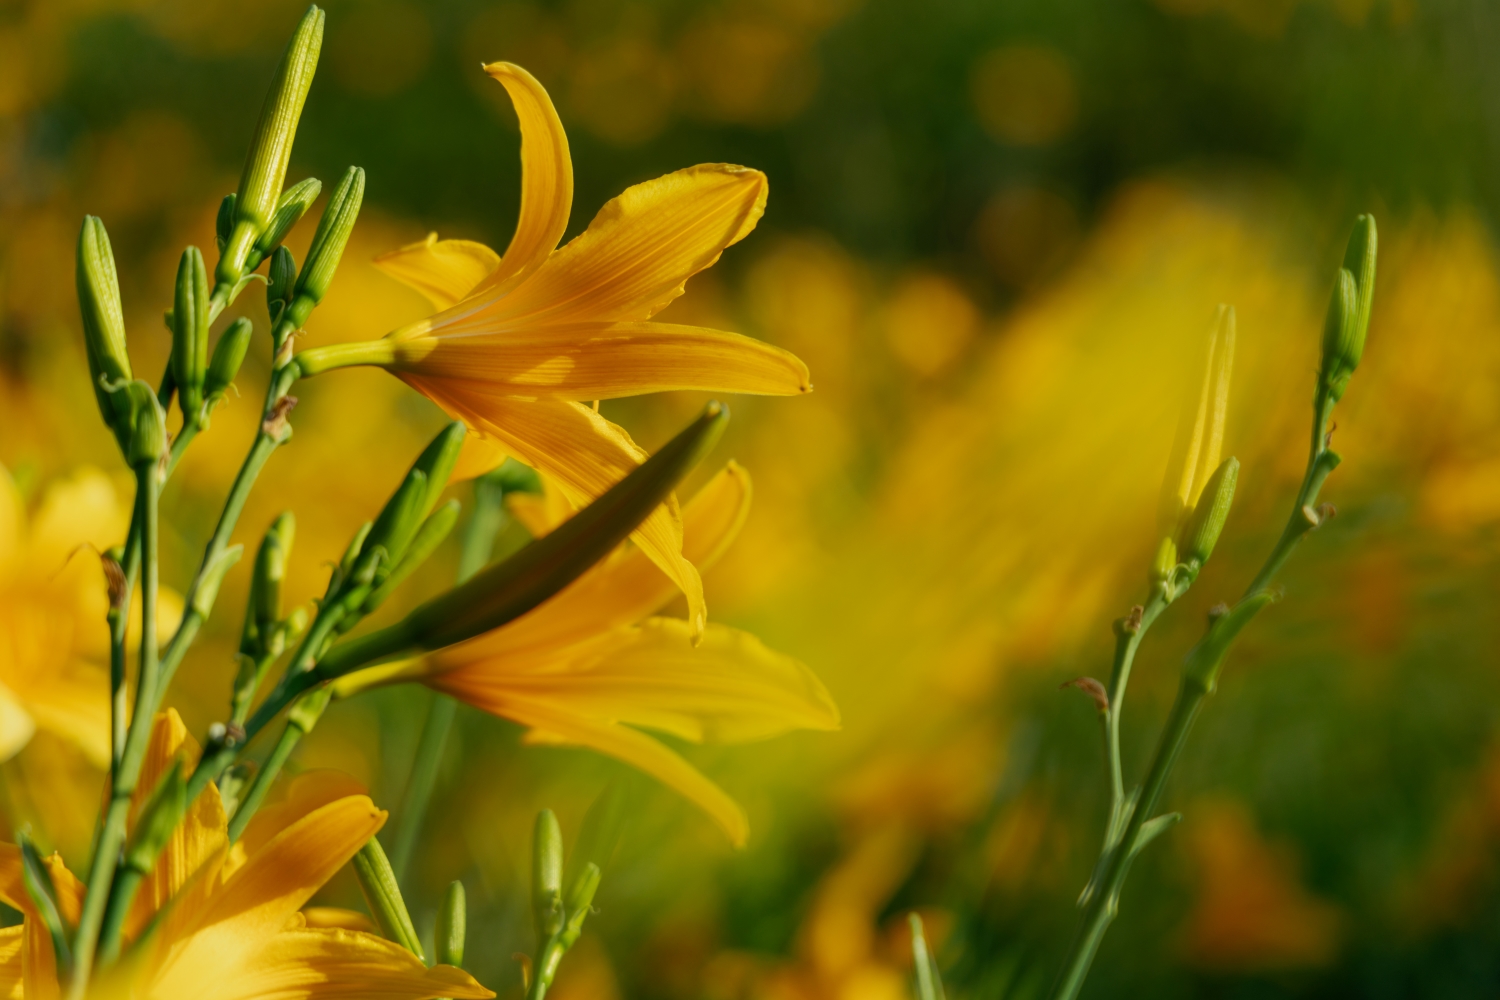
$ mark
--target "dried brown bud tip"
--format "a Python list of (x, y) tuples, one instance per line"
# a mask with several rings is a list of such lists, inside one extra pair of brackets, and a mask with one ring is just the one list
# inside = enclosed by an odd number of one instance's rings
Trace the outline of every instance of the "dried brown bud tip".
[(1089, 677), (1081, 677), (1066, 682), (1060, 685), (1060, 689), (1074, 688), (1087, 694), (1094, 702), (1098, 711), (1102, 714), (1107, 713), (1109, 709), (1109, 697), (1103, 684), (1095, 678)]

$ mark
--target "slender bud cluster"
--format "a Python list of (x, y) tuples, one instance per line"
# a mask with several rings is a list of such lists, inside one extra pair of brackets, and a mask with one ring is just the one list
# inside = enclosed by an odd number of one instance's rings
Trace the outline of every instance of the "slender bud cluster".
[(203, 417), (204, 385), (207, 372), (207, 346), (209, 330), (209, 287), (203, 258), (197, 247), (190, 246), (183, 252), (177, 273), (172, 317), (173, 337), (171, 357), (172, 373), (185, 423), (199, 423)]
[[(253, 325), (247, 318), (239, 317), (220, 335), (210, 359), (202, 391), (209, 408), (223, 397), (237, 375), (247, 354), (253, 331)], [(209, 410), (205, 408), (205, 418)]]
[(365, 185), (365, 173), (360, 167), (350, 167), (329, 198), (288, 301), (288, 311), (283, 318), (294, 329), (301, 328), (313, 309), (325, 296), (354, 227), (362, 202)]

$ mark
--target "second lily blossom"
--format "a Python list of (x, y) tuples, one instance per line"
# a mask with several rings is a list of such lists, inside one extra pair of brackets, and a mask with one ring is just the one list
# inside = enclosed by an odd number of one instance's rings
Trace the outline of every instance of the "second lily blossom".
[[(469, 449), (470, 471), (496, 465), (509, 454), (547, 475), (575, 507), (600, 495), (646, 457), (624, 429), (602, 418), (588, 401), (681, 389), (791, 396), (812, 390), (807, 367), (793, 354), (736, 333), (650, 321), (652, 317), (683, 292), (685, 283), (753, 229), (764, 211), (768, 182), (760, 171), (724, 164), (701, 164), (632, 187), (605, 205), (582, 234), (557, 250), (571, 214), (573, 174), (566, 134), (546, 90), (524, 69), (501, 61), (484, 69), (508, 90), (520, 121), (523, 174), (520, 213), (515, 233), (503, 257), (480, 243), (432, 237), (376, 259), (381, 269), (426, 295), (437, 312), (378, 340), (313, 348), (296, 356), (304, 376), (351, 364), (383, 366), (479, 433)], [(637, 545), (686, 594), (693, 633), (700, 635), (707, 619), (699, 573), (682, 554), (682, 516), (674, 498), (649, 517), (634, 535)]]

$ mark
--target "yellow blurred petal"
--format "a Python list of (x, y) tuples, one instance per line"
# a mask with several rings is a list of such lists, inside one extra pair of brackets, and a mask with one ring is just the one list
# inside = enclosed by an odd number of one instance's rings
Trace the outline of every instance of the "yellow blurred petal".
[(256, 854), (274, 837), (317, 809), (344, 798), (366, 795), (368, 789), (351, 775), (338, 770), (318, 768), (303, 772), (278, 786), (279, 797), (263, 805), (247, 825), (239, 841), (250, 856)]
[[(602, 494), (643, 461), (647, 454), (633, 442), (623, 428), (609, 422), (588, 407), (565, 401), (516, 399), (482, 385), (444, 380), (426, 380), (403, 372), (403, 379), (473, 428), (494, 439), (519, 460), (551, 478), (571, 503), (580, 508)], [(631, 537), (657, 566), (678, 586), (688, 601), (690, 621), (699, 628), (707, 621), (700, 574), (682, 554), (682, 520), (674, 495), (645, 519)]]
[(0, 763), (9, 760), (27, 744), (35, 733), (36, 723), (25, 707), (8, 686), (0, 681)]
[(712, 623), (695, 647), (684, 621), (653, 617), (637, 627), (617, 631), (604, 642), (588, 647), (588, 661), (574, 663), (566, 670), (541, 673), (515, 672), (503, 661), (482, 661), (437, 677), (433, 684), (474, 704), (500, 704), (509, 696), (556, 705), (557, 709), (601, 720), (651, 728), (693, 741), (743, 742), (763, 739), (795, 729), (835, 730), (839, 726), (839, 713), (825, 687), (805, 664), (769, 649), (751, 634)]
[(23, 988), (23, 959), (24, 929), (22, 924), (0, 929), (0, 1000), (20, 1000), (24, 997)]
[(486, 245), (466, 240), (438, 240), (436, 233), (430, 233), (426, 239), (376, 257), (373, 262), (380, 270), (424, 295), (437, 311), (443, 311), (464, 298), (499, 266), (500, 257)]
[(35, 572), (44, 575), (55, 574), (63, 568), (71, 553), (81, 545), (89, 545), (101, 551), (124, 541), (128, 528), (130, 512), (128, 503), (119, 499), (111, 479), (95, 467), (82, 467), (67, 477), (53, 482), (46, 491), (31, 526), (28, 557)]
[(317, 929), (342, 929), (378, 933), (378, 928), (368, 916), (360, 912), (336, 907), (308, 907), (301, 912), (305, 927)]
[[(14, 845), (0, 843), (0, 900), (25, 915), (21, 949), (24, 981), (23, 994), (28, 1000), (54, 1000), (59, 994), (53, 948), (50, 937), (38, 919), (22, 879), (21, 849)], [(57, 893), (60, 913), (65, 921), (75, 925), (80, 915), (83, 886), (63, 864), (59, 856), (54, 854), (44, 859)]]
[(490, 383), (515, 395), (596, 400), (675, 390), (698, 390), (765, 395), (795, 395), (812, 390), (807, 366), (789, 352), (743, 335), (698, 327), (640, 321), (636, 322), (587, 322), (458, 333), (447, 330), (398, 343), (392, 368), (435, 379), (474, 379)]
[[(479, 660), (502, 660), (507, 671), (548, 670), (567, 649), (600, 634), (637, 623), (673, 599), (677, 590), (638, 547), (627, 544), (544, 604), (501, 629), (432, 655), (429, 669), (439, 672)], [(751, 481), (744, 469), (732, 461), (702, 487), (683, 508), (685, 558), (702, 568), (713, 564), (733, 540), (748, 514), (751, 497)]]
[[(636, 185), (604, 205), (585, 231), (556, 253), (530, 277), (485, 312), (481, 322), (507, 327), (523, 319), (528, 324), (560, 325), (578, 322), (646, 320), (679, 296), (688, 278), (716, 262), (723, 251), (752, 231), (765, 209), (767, 178), (759, 171), (728, 164), (701, 164)], [(453, 327), (457, 331), (482, 319), (476, 315)]]
[(651, 775), (700, 807), (716, 822), (736, 846), (743, 846), (748, 835), (748, 823), (743, 811), (726, 793), (678, 754), (648, 735), (625, 726), (582, 717), (552, 705), (514, 699), (501, 708), (486, 709), (533, 728), (528, 742), (584, 746), (619, 759)]
[(424, 676), (423, 661), (419, 659), (407, 659), (360, 670), (337, 679), (332, 685), (335, 698), (345, 699), (376, 687), (418, 679)]
[(73, 661), (64, 666), (55, 676), (35, 685), (28, 692), (27, 707), (37, 726), (63, 737), (78, 746), (94, 767), (107, 768), (110, 759), (109, 732), (108, 674), (103, 668), (81, 661)]
[(24, 501), (10, 473), (4, 466), (0, 464), (0, 577), (8, 569), (11, 563), (20, 553), (26, 521)]
[(540, 494), (522, 492), (512, 492), (506, 495), (505, 502), (508, 513), (522, 524), (534, 538), (542, 538), (576, 513), (577, 508), (548, 477), (538, 476), (543, 490)]
[(545, 262), (563, 236), (570, 216), (573, 191), (573, 174), (567, 136), (547, 91), (529, 72), (511, 63), (499, 62), (486, 65), (484, 71), (506, 88), (517, 114), (521, 136), (522, 181), (519, 216), (515, 233), (500, 262), (476, 293), (502, 293)]
[(509, 456), (504, 447), (492, 439), (471, 431), (464, 437), (459, 456), (449, 482), (459, 482), (477, 477), (498, 468)]
[(1164, 534), (1174, 533), (1180, 521), (1193, 507), (1205, 483), (1219, 463), (1225, 426), (1235, 343), (1234, 310), (1221, 306), (1215, 325), (1204, 342), (1196, 372), (1199, 378), (1185, 394), (1163, 489), (1159, 518)]
[(462, 970), (449, 966), (425, 967), (421, 961), (399, 945), (372, 934), (352, 930), (311, 927), (283, 932), (256, 950), (252, 958), (240, 965), (213, 962), (213, 956), (205, 955), (198, 973), (194, 988), (182, 993), (170, 992), (175, 986), (158, 980), (148, 997), (175, 1000), (190, 996), (197, 1000), (297, 1000), (320, 997), (358, 997), (362, 1000), (419, 1000), (441, 996), (467, 1000), (484, 1000), (495, 995)]

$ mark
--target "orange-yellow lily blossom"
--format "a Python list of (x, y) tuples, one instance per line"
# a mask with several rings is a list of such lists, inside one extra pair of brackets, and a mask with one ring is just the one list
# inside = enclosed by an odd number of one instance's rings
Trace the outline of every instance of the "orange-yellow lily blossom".
[[(399, 945), (363, 931), (314, 926), (298, 910), (381, 826), (386, 816), (344, 776), (312, 771), (293, 784), (284, 803), (258, 813), (238, 843), (229, 845), (225, 815), (216, 790), (211, 785), (189, 811), (140, 890), (125, 927), (127, 943), (145, 935), (112, 969), (101, 971), (91, 985), (90, 996), (112, 1000), (293, 1000), (297, 998), (364, 996), (408, 1000), (437, 997), (486, 998), (495, 996), (463, 971), (449, 966), (428, 967)], [(60, 994), (51, 940), (36, 915), (22, 882), (19, 848), (0, 843), (0, 899), (23, 912), (23, 924), (0, 931), (0, 996), (53, 1000)], [(197, 752), (174, 710), (157, 717), (135, 804), (137, 808), (161, 774), (184, 756), (191, 760)], [(76, 924), (84, 888), (55, 855), (47, 859), (64, 919)]]
[[(130, 513), (119, 501), (109, 477), (88, 467), (50, 485), (29, 525), (23, 500), (10, 475), (0, 466), (0, 761), (9, 759), (25, 745), (37, 729), (44, 729), (77, 745), (96, 766), (107, 766), (109, 758), (108, 674), (109, 636), (106, 618), (108, 599), (98, 552), (125, 539)], [(171, 630), (181, 613), (180, 598), (165, 594), (159, 616), (159, 629)], [(140, 608), (138, 600), (133, 606), (138, 623)]]
[[(521, 124), (523, 180), (518, 227), (503, 257), (479, 243), (430, 238), (377, 259), (377, 266), (426, 295), (438, 312), (376, 341), (314, 348), (297, 356), (303, 375), (351, 364), (382, 365), (479, 433), (491, 466), (509, 454), (551, 477), (574, 505), (582, 505), (601, 494), (645, 457), (623, 429), (600, 417), (585, 401), (680, 389), (793, 396), (811, 390), (807, 367), (792, 354), (739, 334), (650, 321), (653, 316), (683, 292), (685, 283), (753, 229), (763, 212), (768, 182), (760, 171), (724, 164), (702, 164), (634, 186), (605, 205), (582, 235), (556, 250), (571, 213), (573, 178), (566, 133), (547, 93), (527, 71), (503, 61), (484, 68), (509, 91)], [(647, 519), (633, 537), (686, 595), (695, 629), (705, 622), (699, 574), (681, 555), (681, 524), (674, 500)]]
[[(656, 777), (703, 808), (739, 846), (749, 832), (744, 812), (726, 793), (673, 750), (635, 727), (654, 729), (686, 740), (740, 742), (762, 739), (796, 728), (831, 730), (839, 726), (838, 710), (823, 685), (804, 664), (767, 648), (751, 634), (716, 624), (709, 625), (696, 647), (684, 620), (652, 616), (675, 597), (672, 586), (635, 545), (625, 544), (544, 605), (500, 629), (416, 661), (366, 671), (346, 679), (338, 690), (343, 695), (373, 684), (415, 680), (529, 728), (528, 742), (580, 745), (614, 756)], [(729, 545), (748, 513), (751, 481), (742, 469), (731, 462), (684, 507), (685, 554), (701, 567), (711, 564)], [(534, 532), (543, 533), (558, 521), (558, 505), (537, 505), (527, 518)]]

